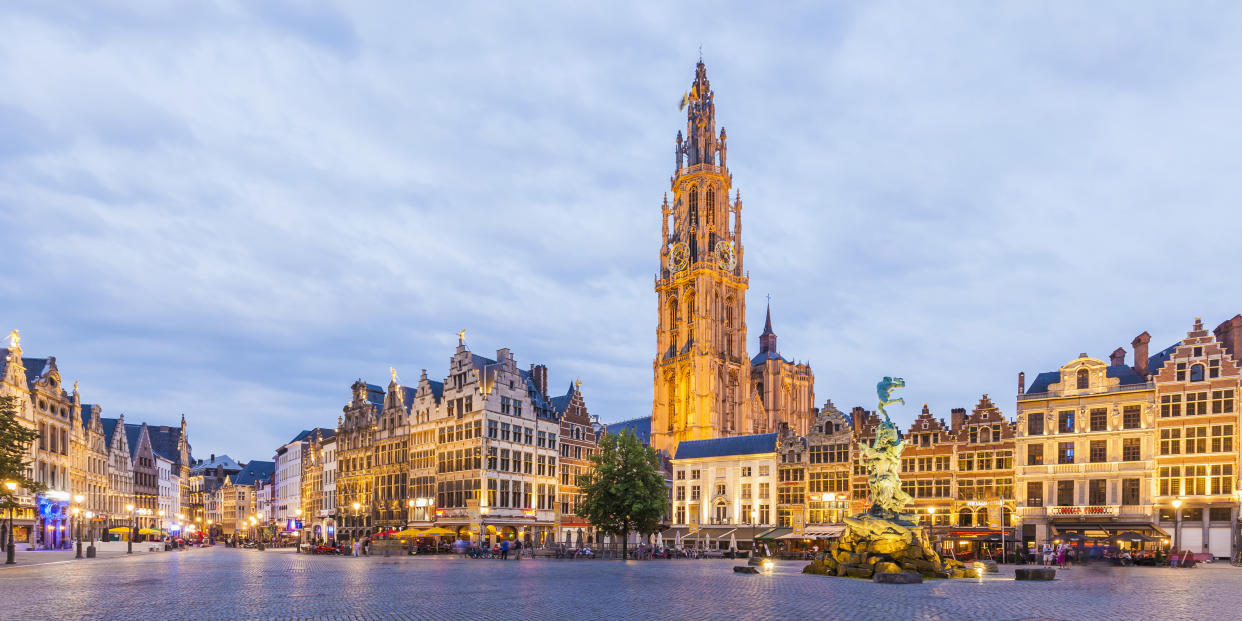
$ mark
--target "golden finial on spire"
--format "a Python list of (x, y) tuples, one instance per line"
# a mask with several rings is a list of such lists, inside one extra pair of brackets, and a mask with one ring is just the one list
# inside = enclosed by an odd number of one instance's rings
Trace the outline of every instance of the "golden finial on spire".
[(580, 377), (577, 377), (575, 381), (575, 385), (576, 389), (580, 392), (580, 387), (581, 389), (582, 382)]
[(73, 384), (73, 393), (76, 395), (78, 392), (78, 382), (76, 379)]
[(10, 342), (10, 349), (20, 349), (20, 337), (18, 329), (12, 329), (9, 336)]
[(458, 333), (459, 341), (459, 345), (463, 345), (464, 343), (464, 336), (467, 330), (463, 329)]
[(397, 383), (397, 374), (395, 370), (395, 368), (390, 366), (390, 372), (392, 381), (394, 384)]

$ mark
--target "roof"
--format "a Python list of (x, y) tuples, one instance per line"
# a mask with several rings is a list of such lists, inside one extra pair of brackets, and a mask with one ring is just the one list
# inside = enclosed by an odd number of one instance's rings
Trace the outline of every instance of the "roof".
[(177, 466), (181, 466), (181, 457), (179, 446), (181, 435), (181, 428), (170, 426), (148, 426), (148, 434), (154, 454), (167, 459)]
[(81, 404), (81, 415), (80, 417), (83, 428), (89, 430), (90, 426), (90, 416), (94, 409), (92, 408), (99, 407), (93, 404)]
[(552, 409), (559, 414), (563, 414), (567, 409), (572, 399), (572, 397), (575, 391), (575, 385), (571, 383), (566, 394), (561, 396), (553, 397), (549, 400)]
[(139, 424), (126, 424), (125, 429), (129, 450), (132, 457), (136, 457), (139, 445), (140, 445), (140, 436), (143, 425)]
[(379, 386), (368, 383), (366, 384), (367, 392), (367, 400), (376, 407), (377, 410), (382, 410), (384, 406), (384, 389)]
[(213, 459), (209, 460), (205, 460), (196, 464), (193, 469), (195, 471), (201, 471), (210, 469), (214, 469), (218, 466), (222, 467), (225, 471), (231, 471), (236, 472), (242, 470), (242, 466), (228, 455), (218, 455)]
[(299, 442), (305, 440), (313, 433), (312, 430), (303, 430), (295, 436), (291, 441), (285, 444), (290, 444), (295, 442)]
[(650, 445), (650, 436), (651, 418), (647, 416), (638, 418), (607, 424), (607, 433), (614, 434), (618, 434), (627, 429), (628, 429), (645, 445)]
[(233, 481), (235, 485), (254, 485), (257, 481), (270, 479), (275, 471), (275, 461), (250, 460), (244, 468), (233, 477)]
[[(1106, 377), (1119, 379), (1121, 385), (1145, 384), (1146, 379), (1134, 371), (1132, 367), (1124, 365), (1114, 365), (1106, 368)], [(1057, 371), (1039, 373), (1024, 394), (1036, 394), (1048, 392), (1050, 385), (1061, 382), (1061, 373)]]
[(769, 453), (776, 452), (777, 433), (768, 433), (698, 440), (684, 441), (678, 444), (674, 459), (686, 459)]
[(1147, 379), (1135, 372), (1132, 367), (1124, 365), (1109, 366), (1106, 370), (1107, 377), (1120, 379), (1120, 385), (1145, 384)]
[(757, 366), (762, 364), (768, 360), (780, 360), (785, 363), (789, 363), (791, 362), (775, 351), (762, 352), (762, 351), (751, 358), (751, 362), (752, 366)]
[(101, 417), (101, 422), (103, 427), (106, 445), (110, 448), (114, 441), (114, 433), (119, 419), (115, 418), (109, 418)]
[(44, 358), (28, 358), (22, 357), (22, 363), (25, 368), (27, 381), (30, 386), (33, 386), (43, 375), (48, 364), (48, 359)]
[(1149, 375), (1154, 375), (1162, 368), (1164, 364), (1181, 344), (1181, 340), (1156, 354), (1149, 357), (1147, 367)]
[(428, 380), (428, 382), (434, 398), (437, 402), (441, 401), (444, 388), (444, 383), (440, 381)]

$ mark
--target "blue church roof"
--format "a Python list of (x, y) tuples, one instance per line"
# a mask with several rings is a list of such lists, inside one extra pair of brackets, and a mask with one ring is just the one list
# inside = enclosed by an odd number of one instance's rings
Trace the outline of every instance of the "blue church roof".
[(686, 441), (679, 443), (676, 452), (675, 459), (684, 459), (772, 453), (776, 451), (777, 433), (767, 433), (700, 440)]
[(607, 424), (607, 432), (611, 434), (620, 434), (623, 430), (628, 429), (645, 445), (650, 445), (650, 434), (651, 418), (648, 416)]

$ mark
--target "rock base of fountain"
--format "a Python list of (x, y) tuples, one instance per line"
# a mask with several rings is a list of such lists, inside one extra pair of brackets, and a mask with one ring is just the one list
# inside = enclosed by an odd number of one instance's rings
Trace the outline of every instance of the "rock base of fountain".
[(941, 559), (919, 526), (901, 517), (886, 517), (868, 514), (845, 519), (847, 527), (840, 537), (821, 555), (804, 568), (803, 573), (866, 579), (873, 579), (877, 574), (917, 573), (926, 578), (960, 578), (977, 577), (977, 570), (965, 568), (959, 561)]

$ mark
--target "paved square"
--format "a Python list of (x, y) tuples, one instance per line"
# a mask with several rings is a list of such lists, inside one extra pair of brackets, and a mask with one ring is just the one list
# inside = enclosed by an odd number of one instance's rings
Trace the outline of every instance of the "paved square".
[(757, 576), (732, 573), (732, 560), (618, 562), (547, 560), (498, 561), (435, 557), (329, 557), (298, 555), (285, 551), (261, 551), (218, 548), (0, 569), (0, 619), (26, 620), (52, 618), (144, 619), (366, 618), (435, 619), (944, 619), (1229, 619), (1242, 609), (1242, 569), (1219, 563), (1185, 570), (1091, 566), (1059, 571), (1060, 580), (1049, 583), (1013, 582), (1011, 568), (982, 580), (932, 581), (921, 585), (885, 585), (799, 574), (802, 562), (780, 562), (772, 572)]

